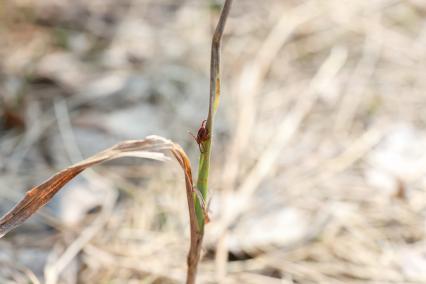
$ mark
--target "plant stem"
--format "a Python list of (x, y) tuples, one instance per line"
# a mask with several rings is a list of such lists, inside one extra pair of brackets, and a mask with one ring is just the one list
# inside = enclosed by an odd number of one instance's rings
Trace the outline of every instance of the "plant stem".
[[(206, 124), (206, 128), (209, 134), (209, 138), (202, 144), (203, 151), (200, 155), (197, 185), (197, 189), (201, 192), (204, 200), (206, 200), (208, 191), (208, 179), (212, 144), (214, 116), (219, 105), (220, 93), (220, 56), (221, 40), (226, 22), (232, 2), (232, 0), (226, 0), (220, 16), (220, 18), (215, 30), (212, 41), (211, 54), (210, 79), (210, 96), (208, 116)], [(200, 232), (204, 230), (204, 216), (201, 204), (200, 204), (199, 200), (195, 199), (197, 218)]]
[[(200, 153), (197, 186), (197, 188), (201, 193), (203, 200), (207, 200), (208, 186), (208, 180), (212, 145), (214, 116), (219, 105), (220, 91), (220, 53), (221, 41), (225, 26), (232, 2), (232, 0), (226, 0), (220, 15), (219, 21), (216, 27), (212, 40), (211, 55), (210, 78), (210, 94), (209, 107), (206, 128), (209, 134), (209, 138), (202, 145), (203, 151)], [(198, 226), (196, 230), (191, 230), (191, 245), (188, 258), (187, 284), (195, 284), (196, 273), (199, 260), (204, 232), (205, 219), (204, 211), (199, 199), (194, 196), (195, 212)]]

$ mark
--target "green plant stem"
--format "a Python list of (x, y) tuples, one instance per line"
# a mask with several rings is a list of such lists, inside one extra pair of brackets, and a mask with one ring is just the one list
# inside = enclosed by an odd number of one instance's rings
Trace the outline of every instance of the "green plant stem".
[[(206, 128), (209, 134), (209, 138), (205, 141), (204, 140), (202, 147), (204, 151), (200, 154), (197, 184), (197, 188), (201, 193), (204, 200), (206, 200), (208, 191), (208, 180), (212, 145), (214, 117), (219, 104), (220, 94), (220, 56), (221, 40), (226, 22), (232, 2), (232, 0), (226, 0), (223, 8), (221, 12), (220, 18), (215, 30), (212, 41), (211, 54), (210, 79), (210, 95), (208, 116), (207, 119)], [(205, 218), (202, 206), (197, 198), (195, 198), (195, 205), (198, 224), (198, 228), (201, 233), (204, 231)]]
[[(200, 153), (198, 173), (197, 190), (201, 193), (203, 201), (207, 199), (208, 187), (208, 181), (212, 143), (213, 133), (213, 122), (215, 113), (219, 104), (220, 90), (220, 51), (221, 41), (225, 25), (229, 12), (232, 0), (226, 0), (223, 8), (221, 12), (220, 18), (213, 36), (211, 54), (210, 79), (210, 93), (209, 108), (206, 126), (209, 136), (207, 140), (202, 143), (201, 148), (204, 150)], [(191, 232), (191, 242), (187, 260), (188, 266), (186, 284), (195, 284), (197, 268), (200, 257), (205, 223), (205, 209), (194, 192), (193, 195), (188, 195), (188, 203), (195, 205), (190, 210)], [(195, 207), (195, 217), (194, 212)]]

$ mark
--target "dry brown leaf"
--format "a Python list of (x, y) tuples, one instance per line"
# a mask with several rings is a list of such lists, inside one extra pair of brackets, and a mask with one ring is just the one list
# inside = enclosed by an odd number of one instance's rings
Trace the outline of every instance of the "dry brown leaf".
[(192, 204), (194, 196), (192, 176), (190, 161), (185, 153), (180, 146), (167, 139), (157, 136), (148, 136), (146, 139), (125, 141), (105, 150), (100, 152), (89, 158), (71, 166), (57, 173), (41, 184), (28, 191), (22, 200), (13, 208), (0, 219), (0, 238), (16, 227), (20, 225), (40, 208), (50, 201), (55, 194), (67, 183), (85, 169), (103, 162), (122, 157), (138, 157), (163, 161), (170, 159), (160, 151), (171, 151), (182, 167), (184, 171), (188, 198), (189, 204), (190, 215), (195, 214)]

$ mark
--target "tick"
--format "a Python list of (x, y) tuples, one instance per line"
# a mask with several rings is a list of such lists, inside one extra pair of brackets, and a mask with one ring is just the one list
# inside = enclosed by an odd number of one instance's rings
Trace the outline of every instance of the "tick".
[(193, 135), (190, 131), (189, 133), (195, 140), (197, 143), (199, 147), (200, 152), (204, 154), (204, 150), (202, 146), (202, 143), (208, 140), (210, 137), (208, 129), (206, 127), (206, 120), (203, 120), (197, 134), (197, 136)]

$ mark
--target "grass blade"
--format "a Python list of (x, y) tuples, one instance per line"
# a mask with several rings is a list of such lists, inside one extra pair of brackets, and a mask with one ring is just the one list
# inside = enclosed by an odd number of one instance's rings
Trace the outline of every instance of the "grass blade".
[[(138, 157), (162, 161), (170, 159), (163, 153), (159, 151), (181, 149), (178, 145), (168, 140), (158, 136), (150, 136), (142, 140), (134, 140), (122, 142), (91, 157), (67, 168), (54, 175), (41, 184), (34, 187), (25, 194), (24, 198), (0, 219), (0, 238), (12, 230), (20, 225), (39, 209), (51, 200), (56, 193), (66, 184), (85, 169), (107, 161), (123, 157)], [(190, 182), (192, 189), (192, 178), (190, 168), (190, 163), (184, 165), (190, 169), (185, 169), (186, 177)], [(181, 156), (186, 156), (182, 149)]]

